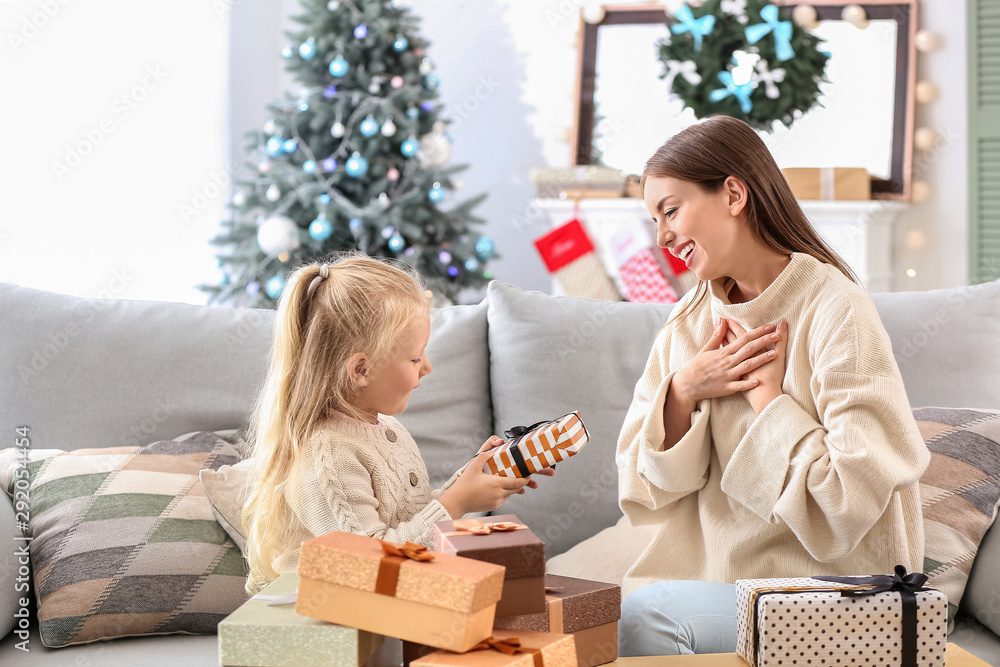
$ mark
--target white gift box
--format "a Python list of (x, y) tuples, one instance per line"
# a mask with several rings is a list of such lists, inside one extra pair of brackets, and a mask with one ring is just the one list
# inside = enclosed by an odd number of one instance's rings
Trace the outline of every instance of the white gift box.
[[(922, 588), (926, 576), (916, 573), (904, 576), (906, 571), (897, 565), (897, 576), (859, 577), (853, 582), (824, 581), (813, 577), (737, 580), (737, 653), (752, 667), (771, 667), (777, 665), (828, 665), (877, 664), (918, 667), (945, 667), (948, 606), (947, 597), (936, 589)], [(899, 589), (901, 578), (910, 583), (910, 591), (887, 590), (873, 594), (858, 595), (894, 584)], [(878, 578), (885, 584), (878, 588), (867, 581)], [(907, 597), (911, 602), (908, 610), (904, 611)]]

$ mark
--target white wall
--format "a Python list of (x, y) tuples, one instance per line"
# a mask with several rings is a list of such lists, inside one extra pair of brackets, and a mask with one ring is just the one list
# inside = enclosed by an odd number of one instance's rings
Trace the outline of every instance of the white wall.
[(4, 39), (0, 49), (0, 116), (5, 130), (4, 159), (0, 164), (0, 182), (4, 205), (0, 228), (0, 281), (77, 295), (203, 302), (205, 297), (192, 286), (215, 277), (216, 266), (207, 241), (214, 233), (224, 205), (226, 111), (225, 92), (229, 24), (210, 2), (191, 0), (157, 3), (98, 0), (82, 3), (37, 0), (0, 3)]

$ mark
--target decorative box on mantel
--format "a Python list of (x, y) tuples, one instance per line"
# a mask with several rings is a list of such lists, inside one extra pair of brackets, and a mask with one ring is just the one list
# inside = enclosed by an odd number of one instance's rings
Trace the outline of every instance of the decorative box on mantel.
[[(868, 292), (895, 291), (894, 279), (897, 274), (894, 249), (894, 228), (897, 218), (909, 207), (905, 203), (886, 200), (856, 201), (801, 201), (800, 205), (808, 218), (824, 239), (853, 269)], [(622, 290), (610, 239), (626, 224), (633, 224), (637, 219), (648, 225), (651, 239), (656, 237), (650, 214), (641, 199), (623, 198), (610, 199), (579, 199), (579, 215), (597, 250), (599, 256), (607, 272)], [(549, 215), (553, 226), (560, 224), (574, 216), (574, 199), (538, 199), (534, 203)], [(562, 294), (561, 288), (554, 282), (553, 294)]]

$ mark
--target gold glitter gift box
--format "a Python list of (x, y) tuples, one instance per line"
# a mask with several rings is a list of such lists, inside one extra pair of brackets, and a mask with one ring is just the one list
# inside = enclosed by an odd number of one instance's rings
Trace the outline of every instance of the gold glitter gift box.
[(495, 630), (492, 636), (469, 651), (461, 654), (445, 651), (437, 651), (417, 659), (410, 663), (410, 667), (577, 667), (577, 657), (573, 635), (568, 634), (521, 631)]
[(222, 666), (271, 667), (318, 665), (361, 666), (371, 658), (383, 643), (385, 637), (365, 631), (341, 626), (295, 613), (293, 598), (299, 586), (299, 575), (286, 572), (218, 624), (219, 661)]
[(421, 546), (411, 544), (399, 545), (345, 532), (333, 532), (302, 542), (298, 568), (300, 580), (296, 611), (300, 614), (367, 631), (452, 651), (466, 651), (490, 636), (504, 581), (504, 566), (446, 554), (430, 552)]

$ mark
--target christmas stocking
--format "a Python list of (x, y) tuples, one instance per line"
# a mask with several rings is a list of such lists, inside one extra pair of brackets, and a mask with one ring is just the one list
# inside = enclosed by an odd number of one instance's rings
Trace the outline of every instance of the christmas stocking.
[(583, 227), (579, 219), (575, 218), (534, 241), (536, 247), (546, 265), (549, 272), (554, 275), (568, 295), (610, 301), (620, 301), (621, 297), (597, 256), (592, 242)]
[(620, 278), (626, 287), (629, 302), (652, 303), (675, 303), (678, 299), (676, 292), (667, 277), (647, 234), (643, 228), (624, 230), (612, 238), (612, 244)]

